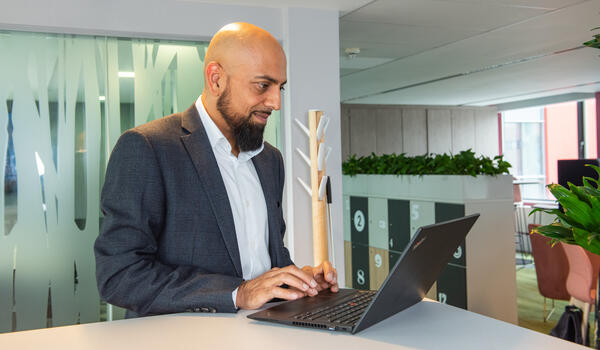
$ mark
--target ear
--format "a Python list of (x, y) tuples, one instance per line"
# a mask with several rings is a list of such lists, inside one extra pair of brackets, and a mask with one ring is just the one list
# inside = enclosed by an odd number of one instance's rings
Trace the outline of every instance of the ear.
[(225, 85), (225, 77), (223, 69), (219, 63), (212, 61), (205, 65), (205, 80), (206, 88), (209, 90), (211, 94), (218, 97), (224, 91)]

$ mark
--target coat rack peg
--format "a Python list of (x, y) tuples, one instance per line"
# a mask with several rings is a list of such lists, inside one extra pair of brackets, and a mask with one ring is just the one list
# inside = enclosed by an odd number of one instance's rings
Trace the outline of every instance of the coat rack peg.
[(308, 128), (299, 120), (296, 118), (295, 117), (294, 121), (296, 124), (300, 129), (302, 131), (306, 134), (307, 137), (310, 137), (310, 132)]
[(297, 180), (306, 191), (309, 195), (312, 195), (312, 190), (309, 185), (304, 182), (300, 177), (297, 177)]
[(296, 151), (306, 163), (309, 167), (311, 163), (311, 162), (308, 156), (298, 148), (296, 148)]

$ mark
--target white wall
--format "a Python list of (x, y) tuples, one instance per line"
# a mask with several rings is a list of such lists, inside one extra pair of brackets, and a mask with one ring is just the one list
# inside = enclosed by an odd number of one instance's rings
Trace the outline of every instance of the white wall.
[(312, 231), (310, 201), (294, 179), (299, 176), (308, 181), (308, 168), (291, 152), (297, 147), (307, 150), (307, 140), (291, 123), (293, 117), (307, 121), (307, 109), (323, 109), (331, 118), (326, 140), (333, 149), (328, 164), (328, 173), (332, 178), (333, 205), (332, 210), (335, 231), (338, 271), (343, 282), (343, 259), (341, 195), (341, 141), (340, 124), (338, 11), (289, 8), (283, 9), (249, 6), (209, 4), (188, 1), (168, 0), (105, 0), (101, 1), (65, 0), (25, 0), (14, 2), (2, 1), (0, 16), (0, 29), (46, 32), (192, 40), (207, 40), (223, 25), (236, 21), (250, 22), (267, 30), (282, 41), (288, 56), (288, 88), (285, 95), (282, 125), (284, 132), (284, 157), (286, 162), (287, 180), (285, 199), (288, 228), (288, 246), (297, 265), (312, 264)]
[(320, 109), (331, 119), (324, 142), (333, 148), (327, 164), (326, 170), (332, 181), (332, 217), (337, 267), (340, 281), (344, 281), (342, 208), (341, 151), (341, 136), (339, 86), (339, 54), (338, 15), (337, 11), (292, 8), (284, 11), (284, 40), (288, 54), (288, 77), (289, 85), (287, 89), (284, 114), (286, 153), (288, 221), (288, 227), (293, 227), (294, 237), (292, 241), (288, 241), (290, 248), (294, 250), (295, 262), (299, 265), (312, 264), (312, 248), (311, 199), (295, 178), (300, 177), (308, 184), (310, 183), (309, 168), (296, 152), (290, 152), (298, 147), (309, 155), (308, 139), (292, 121), (295, 117), (308, 126), (308, 109)]
[(404, 153), (411, 155), (421, 155), (427, 153), (456, 153), (471, 148), (475, 153), (493, 157), (499, 153), (499, 142), (497, 109), (487, 107), (450, 107), (428, 106), (376, 105), (358, 105), (342, 104), (342, 156), (344, 160), (354, 153), (358, 156), (368, 155), (373, 152), (377, 154)]

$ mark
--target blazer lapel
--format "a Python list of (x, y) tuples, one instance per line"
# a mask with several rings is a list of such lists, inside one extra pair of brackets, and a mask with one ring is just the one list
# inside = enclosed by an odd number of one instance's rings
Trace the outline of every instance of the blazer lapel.
[(182, 127), (189, 133), (180, 137), (194, 165), (199, 177), (200, 181), (208, 196), (211, 208), (215, 214), (224, 241), (234, 265), (238, 277), (243, 277), (240, 256), (231, 207), (223, 180), (211, 146), (200, 118), (195, 105), (193, 105), (182, 113)]
[(269, 251), (273, 267), (278, 266), (280, 246), (283, 244), (280, 234), (280, 225), (278, 225), (278, 216), (281, 210), (276, 205), (277, 201), (277, 197), (273, 187), (275, 177), (273, 173), (273, 167), (275, 164), (266, 160), (265, 149), (260, 153), (252, 158), (253, 163), (257, 172), (265, 198), (268, 217), (269, 241)]

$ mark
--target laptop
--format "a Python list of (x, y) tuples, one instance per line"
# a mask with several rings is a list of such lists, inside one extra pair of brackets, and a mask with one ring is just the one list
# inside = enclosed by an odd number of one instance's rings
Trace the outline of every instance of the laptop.
[(251, 319), (304, 327), (335, 331), (343, 331), (355, 334), (421, 301), (436, 280), (479, 216), (479, 214), (472, 215), (419, 228), (396, 263), (379, 290), (340, 289), (338, 293), (324, 291), (315, 296), (282, 303), (247, 316)]

